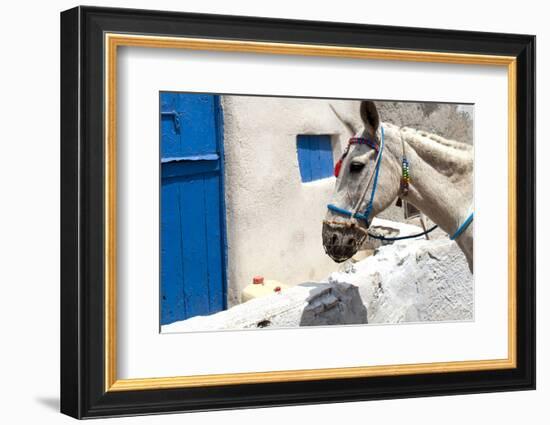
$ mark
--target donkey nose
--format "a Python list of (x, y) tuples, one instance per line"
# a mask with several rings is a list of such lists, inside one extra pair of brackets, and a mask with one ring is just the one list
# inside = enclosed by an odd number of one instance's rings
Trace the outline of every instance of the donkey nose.
[(323, 245), (326, 253), (336, 262), (340, 263), (352, 257), (357, 252), (361, 242), (356, 234), (357, 230), (346, 226), (324, 222), (322, 234), (323, 240)]

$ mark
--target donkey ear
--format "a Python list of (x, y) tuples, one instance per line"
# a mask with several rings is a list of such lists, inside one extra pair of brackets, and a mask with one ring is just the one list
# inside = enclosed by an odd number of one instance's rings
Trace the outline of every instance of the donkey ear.
[(367, 131), (368, 131), (371, 138), (374, 138), (378, 129), (380, 122), (380, 118), (375, 103), (371, 101), (362, 101), (360, 107), (360, 115), (363, 122)]

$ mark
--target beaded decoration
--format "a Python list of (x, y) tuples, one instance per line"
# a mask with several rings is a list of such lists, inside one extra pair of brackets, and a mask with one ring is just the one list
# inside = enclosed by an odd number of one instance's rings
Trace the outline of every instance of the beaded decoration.
[(410, 180), (410, 176), (409, 163), (407, 159), (408, 158), (403, 157), (402, 162), (402, 174), (400, 184), (400, 190), (405, 197), (408, 193)]
[(364, 144), (369, 146), (373, 149), (378, 153), (379, 149), (379, 145), (377, 141), (376, 140), (372, 140), (368, 138), (358, 137), (353, 137), (348, 141), (349, 145), (358, 144)]

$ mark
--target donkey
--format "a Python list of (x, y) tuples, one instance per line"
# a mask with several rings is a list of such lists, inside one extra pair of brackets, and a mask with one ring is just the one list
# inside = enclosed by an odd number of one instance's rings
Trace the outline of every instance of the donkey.
[[(342, 262), (352, 257), (364, 243), (372, 218), (393, 204), (399, 197), (413, 204), (453, 238), (465, 255), (471, 271), (473, 271), (473, 226), (469, 225), (473, 217), (472, 203), (473, 195), (473, 149), (470, 145), (445, 139), (436, 135), (412, 129), (381, 123), (378, 111), (373, 101), (362, 101), (360, 107), (360, 116), (364, 127), (352, 138), (342, 158), (337, 164), (335, 170), (337, 177), (334, 193), (323, 224), (322, 235), (323, 245), (327, 254), (336, 262)], [(348, 128), (352, 128), (351, 124), (343, 122)]]

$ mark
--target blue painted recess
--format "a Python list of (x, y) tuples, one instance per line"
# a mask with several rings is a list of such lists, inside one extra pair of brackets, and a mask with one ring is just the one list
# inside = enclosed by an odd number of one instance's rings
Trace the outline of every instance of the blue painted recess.
[(333, 159), (331, 135), (297, 135), (297, 150), (299, 167), (302, 181), (309, 182), (332, 176), (333, 174)]
[(211, 314), (226, 309), (225, 244), (225, 218), (223, 184), (223, 121), (219, 96), (199, 94), (161, 93), (161, 233), (161, 324), (167, 324), (195, 316)]

